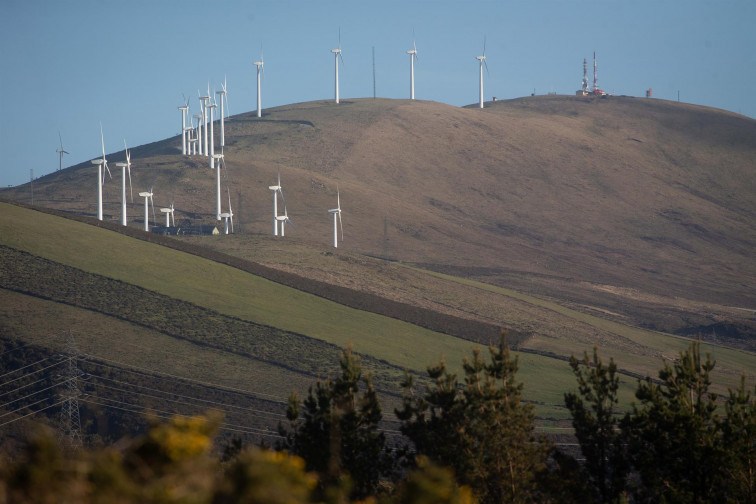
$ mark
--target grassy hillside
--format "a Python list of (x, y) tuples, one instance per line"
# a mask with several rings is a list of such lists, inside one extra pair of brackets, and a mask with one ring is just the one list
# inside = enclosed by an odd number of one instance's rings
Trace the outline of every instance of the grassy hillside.
[[(751, 337), (756, 326), (751, 312), (732, 309), (756, 307), (756, 268), (751, 258), (756, 238), (752, 223), (756, 218), (755, 181), (749, 174), (756, 151), (756, 121), (722, 111), (672, 102), (616, 97), (601, 99), (558, 96), (544, 96), (492, 103), (485, 109), (462, 109), (432, 102), (397, 100), (352, 100), (337, 106), (328, 102), (313, 102), (268, 109), (260, 120), (251, 114), (236, 115), (226, 125), (226, 166), (223, 184), (230, 189), (238, 231), (245, 234), (270, 235), (271, 185), (280, 167), (289, 211), (297, 229), (288, 228), (288, 235), (322, 251), (329, 246), (331, 220), (326, 210), (334, 205), (337, 183), (341, 189), (345, 229), (344, 250), (418, 263), (428, 268), (548, 298), (636, 325), (689, 335)], [(214, 178), (204, 158), (179, 156), (179, 139), (175, 138), (133, 149), (135, 188), (154, 186), (158, 206), (175, 199), (179, 223), (211, 222), (214, 209)], [(95, 204), (92, 166), (83, 163), (35, 181), (35, 203), (94, 216)], [(106, 217), (117, 221), (120, 212), (118, 182), (105, 187)], [(133, 227), (141, 226), (143, 212), (140, 200), (128, 205)], [(4, 196), (28, 201), (28, 185), (0, 192)], [(288, 260), (287, 248), (281, 248), (280, 260)], [(123, 153), (109, 156), (115, 162)]]
[[(299, 383), (334, 370), (337, 347), (354, 341), (356, 349), (366, 356), (366, 366), (373, 372), (384, 393), (398, 393), (397, 383), (405, 367), (419, 372), (442, 356), (455, 369), (472, 346), (470, 342), (422, 329), (408, 323), (349, 308), (254, 276), (246, 272), (95, 227), (3, 203), (0, 240), (3, 254), (2, 286), (15, 292), (47, 299), (32, 330), (23, 323), (27, 316), (9, 307), (25, 303), (9, 303), (4, 318), (4, 331), (38, 340), (41, 323), (62, 331), (67, 326), (58, 315), (61, 303), (88, 311), (120, 321), (115, 326), (100, 325), (99, 338), (87, 335), (88, 344), (101, 348), (103, 339), (110, 341), (122, 320), (137, 326), (109, 350), (127, 356), (138, 346), (145, 328), (159, 333), (151, 337), (163, 341), (178, 339), (221, 351), (201, 375), (216, 383), (213, 373), (223, 373), (226, 359), (249, 358), (251, 376), (266, 375), (264, 382)], [(542, 405), (538, 412), (544, 417), (563, 417), (562, 395), (572, 382), (564, 357), (590, 349), (590, 342), (581, 343), (540, 336), (529, 339), (522, 349), (553, 353), (555, 358), (531, 353), (521, 354), (521, 378), (526, 384), (526, 397)], [(567, 311), (562, 315), (579, 321), (586, 327), (596, 326), (608, 337), (600, 342), (603, 355), (615, 355), (623, 370), (638, 374), (652, 374), (659, 368), (662, 355), (672, 356), (686, 344), (682, 340), (622, 326), (600, 328), (606, 321)], [(754, 368), (753, 354), (716, 347), (718, 391), (735, 384), (740, 373)], [(513, 294), (467, 280), (443, 279), (510, 298)], [(300, 378), (282, 381), (269, 378), (280, 373), (282, 377), (295, 372)], [(625, 378), (625, 396), (628, 400), (634, 379)], [(282, 400), (280, 385), (274, 392)], [(546, 310), (558, 310), (555, 306), (545, 305)]]

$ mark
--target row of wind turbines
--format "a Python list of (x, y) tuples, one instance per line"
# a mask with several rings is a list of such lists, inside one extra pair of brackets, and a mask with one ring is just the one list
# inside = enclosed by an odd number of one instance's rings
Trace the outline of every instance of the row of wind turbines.
[[(330, 50), (334, 55), (334, 69), (335, 73), (334, 80), (334, 100), (337, 105), (340, 101), (339, 88), (339, 58), (343, 66), (344, 62), (342, 52), (340, 29), (339, 32), (338, 47)], [(484, 109), (483, 76), (483, 67), (485, 66), (488, 73), (488, 68), (486, 60), (486, 40), (484, 36), (483, 51), (482, 55), (474, 57), (479, 61), (479, 107)], [(415, 100), (415, 84), (414, 65), (418, 58), (418, 53), (416, 43), (413, 37), (413, 45), (412, 49), (406, 51), (410, 58), (410, 100)], [(258, 74), (258, 117), (260, 117), (260, 90), (259, 71)]]

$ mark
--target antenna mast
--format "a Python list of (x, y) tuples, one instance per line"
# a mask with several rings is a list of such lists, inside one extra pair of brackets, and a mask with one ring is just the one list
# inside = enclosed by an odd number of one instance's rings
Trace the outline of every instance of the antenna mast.
[(597, 65), (596, 54), (594, 50), (593, 57), (593, 90), (595, 94), (598, 90), (597, 81)]
[(584, 57), (583, 70), (582, 89), (584, 93), (585, 94), (586, 94), (590, 91), (588, 78), (587, 75), (587, 61)]
[(77, 380), (83, 373), (78, 369), (77, 362), (80, 354), (72, 333), (67, 332), (63, 359), (67, 360), (64, 376), (64, 391), (61, 395), (63, 402), (60, 413), (60, 432), (59, 443), (64, 450), (74, 452), (83, 445), (82, 440), (78, 398), (81, 395), (77, 385)]

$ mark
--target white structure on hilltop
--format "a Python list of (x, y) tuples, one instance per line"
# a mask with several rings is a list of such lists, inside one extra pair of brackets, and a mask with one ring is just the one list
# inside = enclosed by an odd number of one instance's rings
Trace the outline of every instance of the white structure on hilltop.
[(339, 31), (339, 35), (338, 48), (330, 50), (334, 54), (335, 60), (335, 103), (338, 104), (339, 102), (339, 65), (338, 61), (340, 57), (343, 65), (343, 59), (341, 46), (340, 35), (340, 29)]
[[(333, 214), (333, 247), (336, 248), (338, 247), (338, 228), (342, 229), (341, 230), (341, 238), (343, 242), (343, 228), (341, 216), (342, 211), (340, 205), (340, 195), (339, 190), (337, 185), (337, 208), (328, 210), (328, 212)], [(338, 221), (339, 227), (337, 227), (337, 215), (338, 217)]]
[(262, 49), (259, 61), (253, 63), (257, 68), (257, 118), (261, 117), (261, 73), (264, 74), (264, 63)]
[(125, 138), (124, 143), (126, 162), (124, 163), (120, 162), (115, 164), (122, 168), (121, 201), (121, 224), (126, 227), (127, 223), (127, 215), (126, 192), (126, 175), (128, 172), (129, 186), (131, 193), (131, 200), (133, 204), (133, 190), (131, 182), (130, 167), (131, 167), (130, 158), (130, 154), (127, 148)]
[(407, 54), (410, 55), (410, 99), (413, 100), (415, 99), (415, 88), (414, 67), (414, 63), (417, 58), (417, 51), (415, 42), (413, 39), (413, 49), (407, 51)]
[(486, 46), (486, 40), (484, 36), (483, 55), (475, 57), (479, 62), (479, 107), (484, 109), (484, 102), (483, 79), (483, 66), (485, 65), (487, 73), (488, 71), (485, 52)]
[[(144, 208), (145, 212), (144, 217), (144, 231), (149, 232), (149, 206), (152, 205), (153, 215), (153, 220), (155, 217), (154, 213), (153, 193), (151, 187), (149, 191), (141, 192), (140, 191), (139, 196), (145, 198)], [(149, 199), (149, 204), (147, 203)]]

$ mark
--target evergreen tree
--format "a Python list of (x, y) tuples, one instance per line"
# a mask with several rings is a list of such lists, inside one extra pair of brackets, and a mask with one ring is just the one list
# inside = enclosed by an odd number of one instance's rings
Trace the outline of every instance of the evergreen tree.
[(660, 385), (648, 378), (640, 382), (636, 394), (641, 406), (635, 405), (632, 416), (627, 419), (624, 426), (629, 438), (630, 458), (642, 477), (638, 495), (641, 501), (661, 502), (721, 502), (725, 497), (718, 492), (722, 489), (723, 470), (726, 459), (721, 440), (715, 393), (709, 392), (711, 371), (715, 365), (709, 353), (703, 361), (700, 352), (700, 343), (692, 343), (688, 349), (680, 354), (680, 359), (671, 367), (667, 362), (659, 373)]
[[(304, 459), (308, 471), (315, 471), (321, 475), (321, 489), (331, 487), (345, 488), (344, 475), (348, 475), (354, 497), (361, 498), (375, 493), (381, 474), (390, 469), (389, 459), (384, 453), (385, 435), (377, 429), (382, 417), (381, 408), (370, 376), (363, 376), (359, 358), (349, 347), (343, 351), (340, 359), (341, 375), (333, 380), (317, 381), (314, 390), (311, 386), (301, 409), (296, 393), (291, 395), (287, 412), (290, 430), (280, 424), (279, 431), (285, 439), (277, 448), (287, 450)], [(360, 395), (360, 381), (364, 386), (364, 390)]]
[(744, 375), (739, 386), (735, 391), (731, 390), (725, 406), (726, 415), (721, 427), (723, 435), (722, 444), (727, 450), (727, 461), (724, 466), (727, 478), (727, 497), (732, 502), (756, 504), (756, 385), (753, 391), (753, 396), (746, 388)]
[(411, 389), (412, 381), (407, 379), (402, 408), (395, 413), (403, 422), (402, 431), (414, 444), (418, 453), (426, 456), (439, 465), (452, 467), (461, 484), (469, 485), (482, 503), (517, 502), (537, 501), (536, 474), (544, 469), (550, 446), (543, 438), (537, 438), (533, 432), (534, 413), (532, 405), (521, 402), (523, 384), (516, 382), (517, 358), (512, 358), (503, 337), (498, 347), (489, 347), (490, 361), (486, 362), (481, 358), (479, 350), (475, 350), (471, 360), (464, 360), (465, 384), (460, 388), (455, 375), (448, 372), (443, 362), (427, 370), (434, 383), (422, 397), (414, 397)]
[(586, 351), (582, 362), (573, 356), (570, 359), (570, 366), (577, 379), (578, 385), (578, 392), (565, 393), (565, 403), (572, 416), (572, 423), (585, 460), (584, 470), (593, 489), (597, 502), (605, 503), (617, 501), (624, 491), (626, 478), (629, 470), (624, 441), (616, 414), (618, 399), (619, 378), (616, 364), (612, 358), (608, 365), (604, 365), (595, 346), (591, 362)]

